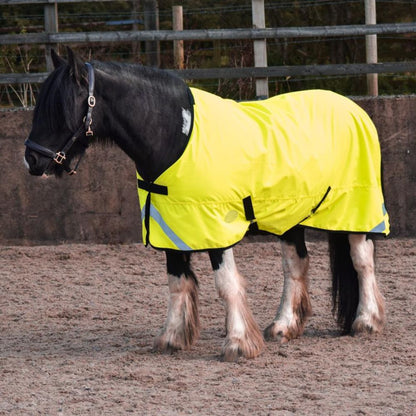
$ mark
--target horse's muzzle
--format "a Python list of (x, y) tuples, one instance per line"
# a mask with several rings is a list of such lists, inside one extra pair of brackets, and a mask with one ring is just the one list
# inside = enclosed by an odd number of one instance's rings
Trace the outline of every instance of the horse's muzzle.
[(50, 160), (46, 158), (27, 148), (25, 152), (24, 160), (25, 164), (28, 169), (30, 174), (36, 176), (42, 176), (45, 172), (49, 165)]

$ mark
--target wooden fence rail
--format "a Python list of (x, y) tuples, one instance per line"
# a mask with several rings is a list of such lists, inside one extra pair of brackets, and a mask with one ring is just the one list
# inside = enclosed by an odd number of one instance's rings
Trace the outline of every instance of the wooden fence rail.
[[(53, 4), (58, 3), (56, 4), (67, 3), (80, 3), (84, 1), (82, 0), (0, 0), (0, 5), (13, 5), (34, 4)], [(114, 0), (85, 0), (88, 2), (114, 2)]]
[[(416, 33), (416, 22), (404, 23), (352, 25), (303, 27), (260, 28), (256, 23), (253, 28), (227, 29), (177, 30), (142, 30), (101, 32), (58, 32), (58, 24), (57, 5), (61, 3), (77, 3), (81, 0), (0, 0), (0, 5), (41, 4), (45, 5), (45, 31), (41, 33), (8, 34), (0, 35), (0, 45), (44, 45), (46, 49), (46, 60), (50, 59), (49, 51), (52, 46), (60, 44), (105, 43), (118, 42), (135, 42), (139, 41), (150, 42), (170, 41), (174, 42), (195, 40), (204, 41), (233, 40), (250, 39), (257, 43), (261, 40), (272, 39), (320, 38), (350, 36), (366, 37), (379, 35)], [(203, 79), (251, 77), (265, 79), (269, 77), (346, 75), (389, 73), (416, 72), (416, 61), (405, 62), (376, 63), (372, 60), (365, 64), (307, 65), (293, 66), (277, 66), (256, 65), (256, 67), (233, 68), (186, 69), (172, 70), (185, 79)], [(42, 73), (20, 73), (0, 74), (0, 84), (39, 83), (44, 81), (49, 72)], [(264, 2), (260, 0), (254, 1), (264, 12)], [(52, 66), (49, 61), (46, 70), (51, 71)], [(253, 25), (257, 21), (253, 16)], [(93, 2), (99, 0), (87, 0)]]
[[(241, 78), (255, 78), (276, 77), (299, 76), (316, 76), (347, 75), (377, 73), (393, 73), (416, 72), (416, 61), (410, 61), (408, 62), (399, 62), (368, 64), (343, 64), (321, 65), (278, 66), (262, 67), (220, 68), (198, 69), (168, 70), (187, 80), (200, 79), (213, 79), (220, 78), (224, 79)], [(0, 74), (0, 84), (39, 83), (43, 82), (49, 74), (47, 71), (43, 73), (28, 73), (22, 74), (18, 73)]]
[(402, 23), (362, 25), (321, 26), (311, 27), (291, 27), (256, 29), (243, 28), (239, 29), (206, 29), (177, 31), (167, 30), (97, 32), (30, 33), (24, 34), (12, 34), (0, 35), (0, 45), (17, 44), (76, 43), (117, 42), (146, 41), (155, 41), (196, 40), (204, 41), (215, 40), (263, 39), (294, 38), (321, 37), (355, 36), (391, 34), (416, 33), (416, 22)]
[[(173, 31), (168, 30), (150, 31), (87, 32), (65, 33), (42, 33), (11, 35), (0, 35), (0, 44), (47, 44), (95, 42), (124, 42), (154, 40), (163, 41), (188, 40), (215, 40), (250, 39), (295, 38), (339, 36), (362, 36), (370, 34), (387, 34), (416, 33), (416, 23), (399, 23), (393, 24), (307, 27), (254, 29), (212, 29)], [(189, 69), (174, 71), (186, 79), (200, 79), (221, 78), (301, 76), (332, 75), (345, 75), (375, 73), (387, 73), (416, 72), (416, 61), (368, 64), (305, 65), (301, 66), (256, 67), (234, 68)], [(11, 73), (13, 74), (0, 74), (0, 84), (7, 84), (31, 82), (36, 83), (43, 82), (48, 73), (26, 74)]]

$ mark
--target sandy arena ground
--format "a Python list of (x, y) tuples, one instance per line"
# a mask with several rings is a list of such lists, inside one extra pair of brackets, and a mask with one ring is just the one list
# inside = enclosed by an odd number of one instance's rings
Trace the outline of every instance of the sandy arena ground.
[[(215, 290), (207, 254), (201, 253), (194, 255), (194, 268), (200, 279), (201, 337), (192, 349), (169, 356), (152, 353), (152, 343), (164, 321), (167, 308), (168, 292), (163, 253), (137, 245), (72, 245), (21, 247), (0, 246), (0, 415), (226, 415), (416, 415), (416, 240), (388, 239), (377, 242), (377, 274), (387, 305), (388, 321), (383, 335), (358, 337), (340, 336), (331, 312), (329, 267), (326, 242), (315, 241), (308, 245), (311, 257), (310, 286), (314, 312), (302, 337), (285, 346), (270, 341), (261, 357), (253, 360), (242, 359), (237, 363), (224, 363), (218, 359), (224, 337), (224, 307)], [(250, 303), (260, 327), (265, 328), (274, 317), (283, 285), (279, 242), (246, 242), (235, 247), (237, 264), (247, 280)]]

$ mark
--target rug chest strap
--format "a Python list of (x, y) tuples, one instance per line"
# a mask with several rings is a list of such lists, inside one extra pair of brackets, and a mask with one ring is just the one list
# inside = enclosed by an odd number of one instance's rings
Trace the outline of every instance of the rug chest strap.
[(144, 224), (146, 231), (145, 246), (149, 246), (150, 236), (150, 221), (151, 199), (151, 194), (153, 193), (163, 195), (168, 195), (168, 189), (166, 186), (160, 185), (150, 182), (146, 182), (138, 178), (138, 188), (144, 190), (148, 192), (146, 199), (144, 212), (145, 212)]

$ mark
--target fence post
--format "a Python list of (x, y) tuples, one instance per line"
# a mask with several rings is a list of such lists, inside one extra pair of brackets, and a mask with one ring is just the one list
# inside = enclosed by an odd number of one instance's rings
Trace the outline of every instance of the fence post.
[[(174, 53), (174, 67), (178, 69), (184, 69), (184, 40), (173, 41)], [(174, 31), (183, 31), (183, 6), (173, 6), (172, 9), (173, 18), (172, 25)]]
[[(264, 0), (252, 0), (252, 16), (253, 28), (265, 28), (265, 9)], [(262, 40), (254, 40), (253, 44), (254, 50), (254, 61), (255, 67), (267, 67), (267, 50), (266, 39)], [(259, 79), (256, 79), (256, 94), (257, 98), (267, 98), (269, 95), (268, 82), (268, 78), (263, 78)]]
[[(144, 22), (145, 30), (159, 30), (159, 21), (158, 4), (157, 0), (143, 0), (144, 12)], [(146, 60), (146, 64), (150, 66), (160, 67), (160, 45), (159, 41), (145, 41)]]
[[(138, 31), (139, 29), (139, 5), (140, 1), (138, 0), (132, 0), (132, 18), (133, 22), (132, 27), (132, 31)], [(140, 41), (132, 41), (132, 52), (134, 59), (136, 62), (140, 62)]]
[[(366, 35), (366, 63), (377, 63), (378, 58), (377, 55), (377, 35)], [(365, 24), (376, 24), (376, 7), (375, 0), (365, 0)], [(367, 91), (368, 95), (374, 96), (378, 96), (378, 74), (367, 74)]]
[[(53, 3), (45, 4), (44, 9), (44, 24), (46, 33), (58, 33), (58, 12), (57, 3), (56, 1)], [(46, 68), (48, 72), (52, 71), (54, 69), (53, 64), (51, 57), (51, 49), (54, 48), (58, 49), (58, 45), (46, 44), (45, 46), (45, 50)]]

